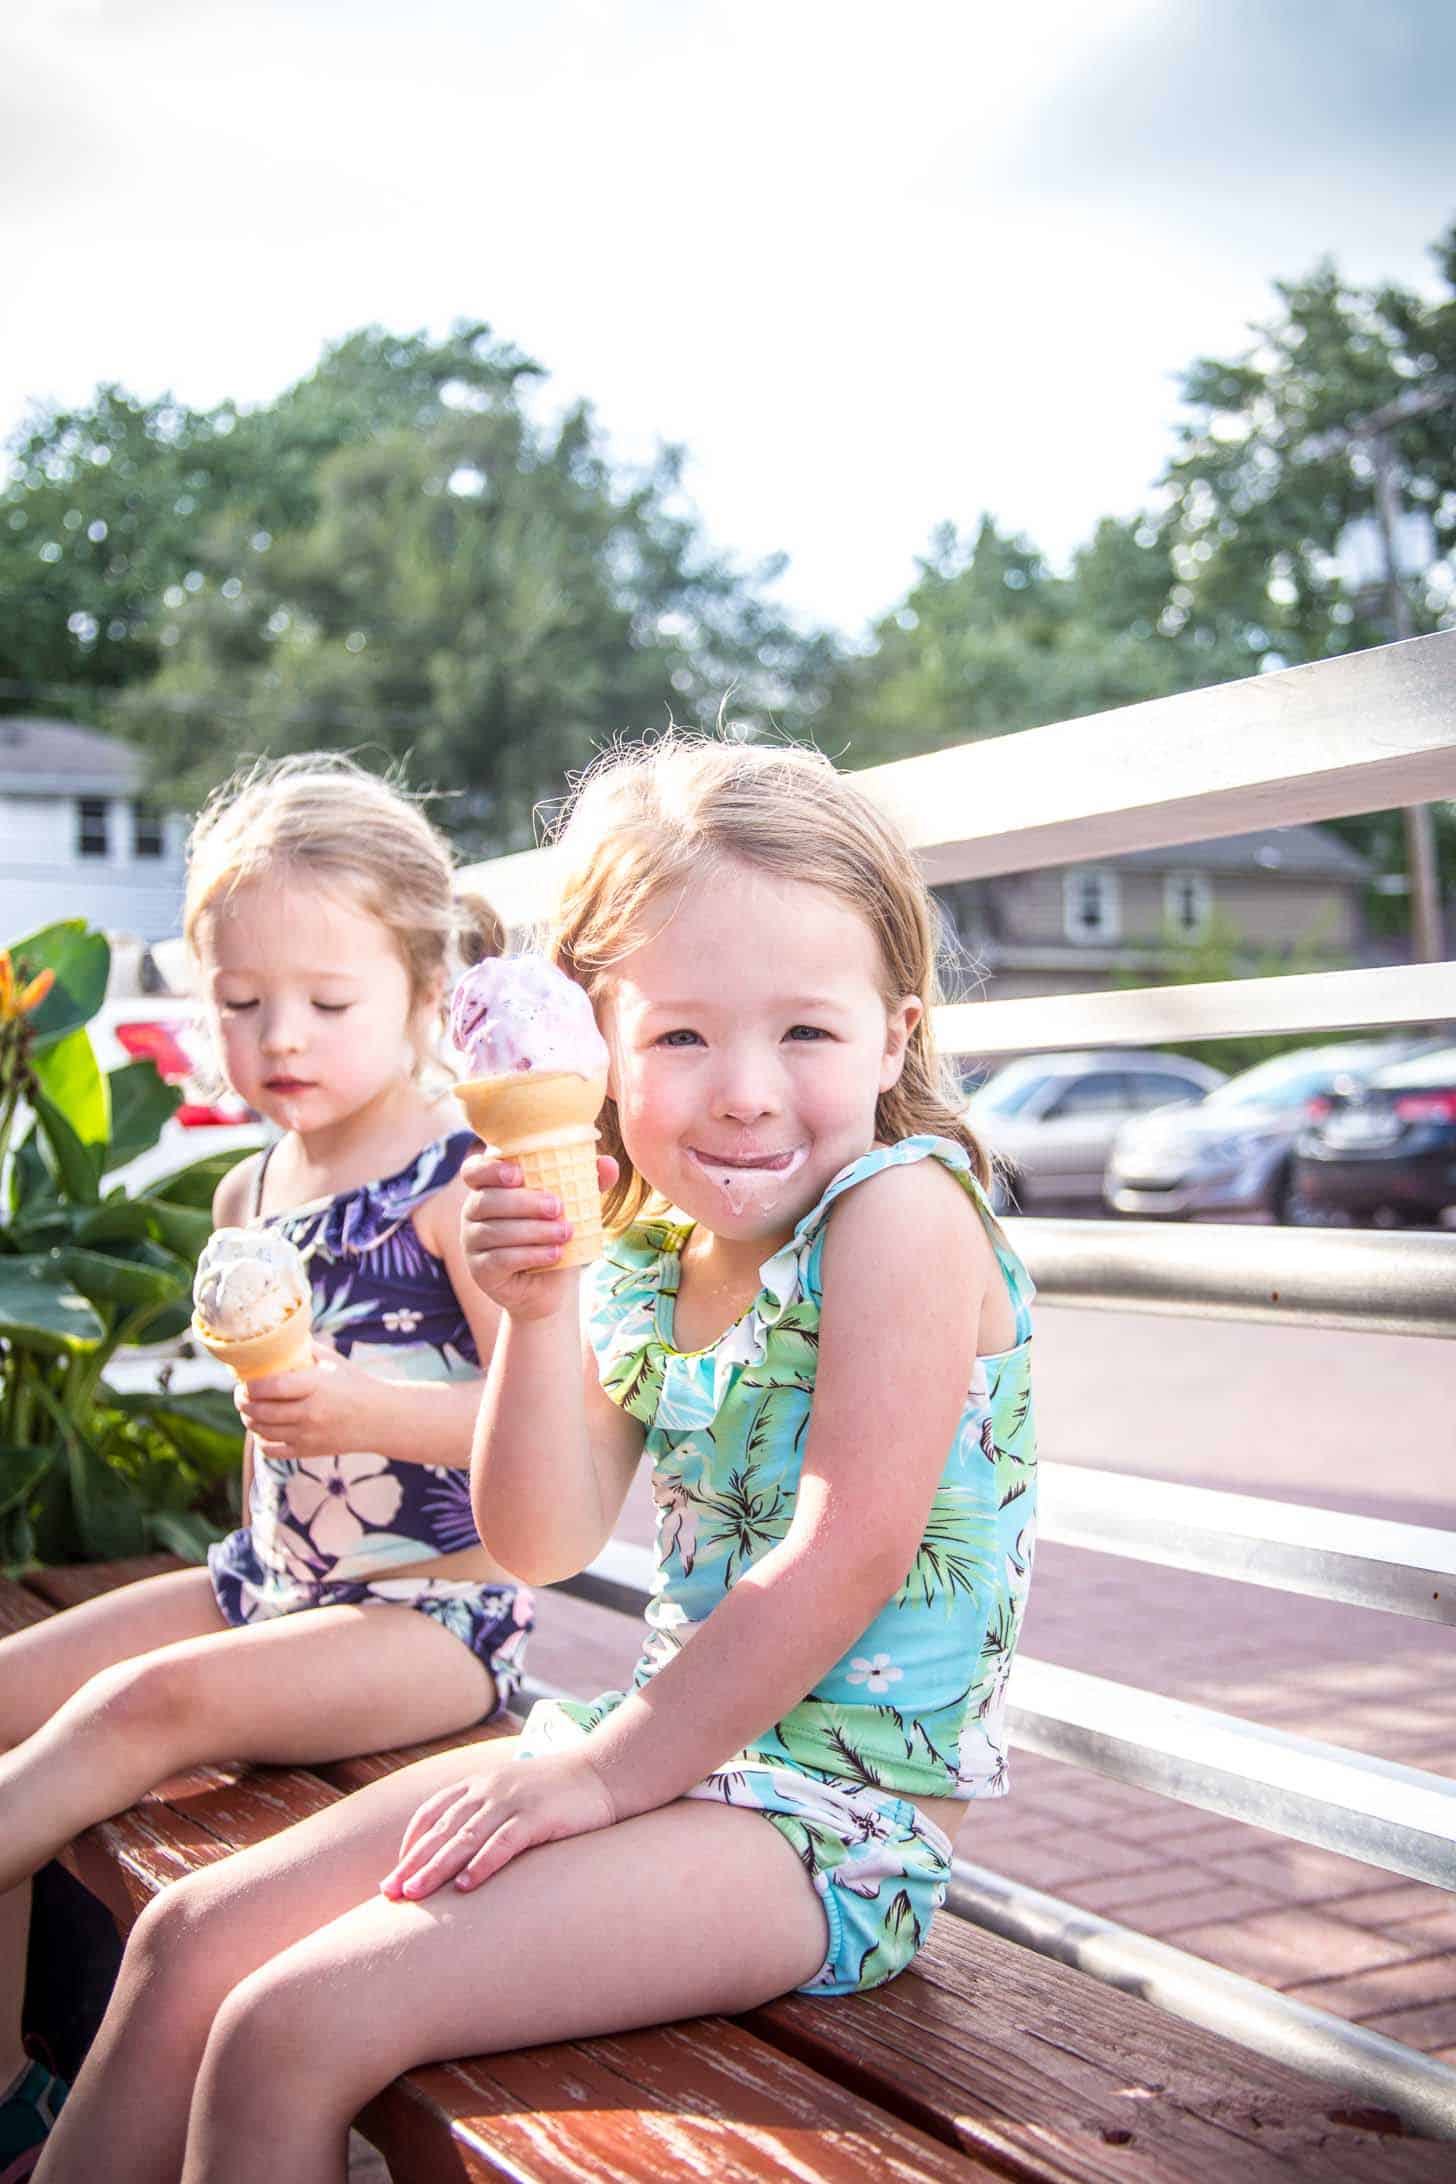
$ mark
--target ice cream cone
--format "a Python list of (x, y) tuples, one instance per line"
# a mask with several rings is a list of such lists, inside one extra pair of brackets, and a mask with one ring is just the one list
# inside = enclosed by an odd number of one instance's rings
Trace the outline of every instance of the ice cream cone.
[(281, 1325), (250, 1337), (225, 1339), (208, 1330), (194, 1314), (191, 1326), (192, 1335), (212, 1355), (231, 1368), (240, 1380), (249, 1382), (277, 1373), (300, 1369), (312, 1363), (311, 1311), (307, 1305), (296, 1308)]
[(573, 1073), (523, 1071), (459, 1082), (454, 1090), (478, 1136), (521, 1167), (525, 1187), (555, 1193), (573, 1230), (556, 1265), (568, 1267), (589, 1264), (603, 1249), (595, 1122), (606, 1094), (605, 1076), (585, 1077)]

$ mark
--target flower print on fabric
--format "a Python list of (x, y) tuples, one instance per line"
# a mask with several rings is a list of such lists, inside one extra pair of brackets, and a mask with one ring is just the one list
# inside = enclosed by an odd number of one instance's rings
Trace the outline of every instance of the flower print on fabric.
[(381, 1455), (359, 1454), (332, 1458), (300, 1460), (285, 1486), (285, 1498), (292, 1515), (329, 1562), (341, 1561), (356, 1548), (367, 1529), (385, 1530), (400, 1507), (404, 1492), (393, 1469)]
[(762, 1287), (752, 1307), (720, 1340), (703, 1351), (682, 1352), (673, 1343), (673, 1316), (689, 1223), (674, 1215), (640, 1222), (614, 1241), (588, 1277), (589, 1326), (603, 1388), (644, 1424), (657, 1514), (657, 1577), (646, 1615), (650, 1631), (633, 1679), (638, 1689), (678, 1652), (745, 1570), (786, 1536), (795, 1503), (817, 1369), (823, 1240), (834, 1202), (883, 1168), (934, 1158), (955, 1176), (985, 1226), (1016, 1311), (1016, 1343), (1004, 1353), (968, 1361), (965, 1404), (911, 1565), (895, 1595), (800, 1704), (749, 1748), (743, 1759), (817, 1772), (876, 1794), (990, 1796), (1004, 1792), (1006, 1686), (1029, 1585), (1035, 1528), (1036, 1455), (1030, 1391), (1030, 1280), (1005, 1238), (962, 1148), (940, 1138), (916, 1137), (873, 1151), (839, 1173), (789, 1239), (759, 1270)]
[(870, 1659), (858, 1655), (851, 1660), (847, 1678), (849, 1684), (863, 1684), (870, 1693), (876, 1696), (884, 1696), (904, 1675), (903, 1669), (894, 1664), (887, 1653), (878, 1653)]
[[(411, 1218), (418, 1207), (451, 1181), (478, 1141), (463, 1129), (431, 1145), (397, 1175), (269, 1219), (298, 1247), (309, 1270), (315, 1331), (360, 1368), (399, 1380), (439, 1382), (479, 1377), (476, 1344), (443, 1262), (425, 1247)], [(356, 1581), (388, 1574), (389, 1569), (479, 1546), (465, 1467), (396, 1463), (364, 1449), (326, 1459), (274, 1460), (255, 1452), (248, 1526), (209, 1552), (215, 1581), (232, 1566), (240, 1582), (255, 1553), (269, 1573), (266, 1596), (275, 1608), (295, 1584)]]

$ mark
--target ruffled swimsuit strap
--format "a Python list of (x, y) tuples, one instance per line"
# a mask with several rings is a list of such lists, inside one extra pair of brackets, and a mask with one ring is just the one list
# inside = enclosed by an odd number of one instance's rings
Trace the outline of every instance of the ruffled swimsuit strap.
[(422, 1204), (450, 1184), (479, 1142), (472, 1131), (462, 1128), (432, 1142), (398, 1173), (273, 1216), (305, 1253), (315, 1248), (332, 1257), (368, 1253), (388, 1242)]
[(250, 1224), (261, 1222), (266, 1176), (269, 1165), (281, 1139), (274, 1139), (263, 1149), (255, 1175), (250, 1212)]
[(816, 1205), (801, 1220), (791, 1241), (763, 1269), (766, 1291), (781, 1304), (787, 1303), (796, 1287), (795, 1272), (800, 1269), (802, 1284), (817, 1302), (822, 1298), (821, 1261), (828, 1216), (834, 1202), (852, 1187), (889, 1168), (935, 1158), (953, 1174), (970, 1199), (982, 1221), (1008, 1289), (1015, 1317), (1015, 1344), (1025, 1342), (1031, 1335), (1030, 1306), (1036, 1292), (1031, 1277), (1009, 1242), (974, 1171), (967, 1151), (953, 1140), (923, 1133), (872, 1150), (836, 1174)]

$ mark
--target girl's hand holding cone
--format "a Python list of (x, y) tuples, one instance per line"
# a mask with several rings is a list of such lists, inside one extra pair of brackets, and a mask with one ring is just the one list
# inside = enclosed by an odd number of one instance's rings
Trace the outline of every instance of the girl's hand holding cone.
[[(467, 1262), (476, 1285), (505, 1312), (518, 1319), (546, 1318), (573, 1300), (574, 1286), (568, 1279), (572, 1227), (556, 1194), (526, 1188), (520, 1163), (484, 1151), (467, 1159), (461, 1174), (469, 1192), (464, 1209), (462, 1231)], [(596, 1156), (598, 1190), (608, 1189), (617, 1177), (617, 1164), (610, 1156)]]

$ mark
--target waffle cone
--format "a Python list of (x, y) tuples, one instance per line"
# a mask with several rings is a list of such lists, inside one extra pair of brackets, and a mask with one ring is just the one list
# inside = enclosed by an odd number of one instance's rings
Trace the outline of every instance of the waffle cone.
[(226, 1340), (213, 1334), (194, 1317), (191, 1324), (192, 1335), (208, 1352), (234, 1371), (246, 1383), (269, 1375), (302, 1368), (312, 1362), (311, 1311), (307, 1305), (298, 1307), (279, 1327), (251, 1337)]
[(460, 1082), (454, 1089), (474, 1130), (491, 1148), (520, 1165), (526, 1188), (555, 1193), (573, 1230), (556, 1267), (586, 1265), (602, 1254), (603, 1238), (594, 1123), (605, 1097), (605, 1079), (562, 1072), (521, 1072)]

